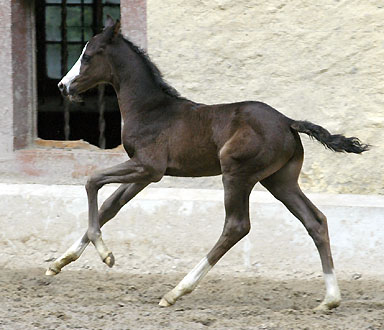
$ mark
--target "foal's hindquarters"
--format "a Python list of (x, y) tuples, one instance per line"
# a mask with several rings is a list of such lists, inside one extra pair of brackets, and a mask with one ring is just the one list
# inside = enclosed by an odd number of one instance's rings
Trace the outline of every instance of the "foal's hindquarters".
[[(291, 213), (301, 221), (314, 241), (321, 258), (326, 287), (325, 300), (315, 309), (320, 310), (327, 310), (339, 306), (341, 298), (333, 266), (326, 218), (309, 200), (303, 193), (297, 183), (303, 160), (303, 148), (298, 134), (289, 130), (280, 132), (278, 137), (274, 136), (270, 139), (264, 135), (257, 134), (250, 126), (244, 125), (225, 143), (220, 152), (220, 158), (225, 196), (225, 206), (226, 216), (223, 232), (214, 247), (176, 287), (165, 295), (160, 302), (160, 306), (169, 306), (175, 303), (177, 299), (186, 294), (192, 292), (199, 282), (227, 251), (246, 235), (250, 229), (249, 206), (249, 196), (254, 185), (259, 182), (289, 209)], [(281, 145), (275, 148), (274, 144), (285, 144), (283, 149)]]

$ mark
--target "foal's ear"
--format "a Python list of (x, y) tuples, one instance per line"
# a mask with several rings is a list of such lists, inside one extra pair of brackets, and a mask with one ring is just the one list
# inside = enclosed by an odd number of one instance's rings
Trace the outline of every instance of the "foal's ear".
[(109, 28), (115, 25), (115, 22), (112, 17), (108, 14), (106, 15), (107, 17), (105, 22), (104, 29), (105, 29)]
[(120, 20), (116, 20), (116, 22), (114, 26), (113, 32), (114, 36), (117, 36), (120, 32), (121, 25)]
[(116, 23), (111, 16), (107, 15), (107, 19), (105, 24), (104, 33), (104, 39), (107, 43), (111, 41), (117, 36), (121, 33), (120, 32), (121, 24), (119, 20), (116, 20)]

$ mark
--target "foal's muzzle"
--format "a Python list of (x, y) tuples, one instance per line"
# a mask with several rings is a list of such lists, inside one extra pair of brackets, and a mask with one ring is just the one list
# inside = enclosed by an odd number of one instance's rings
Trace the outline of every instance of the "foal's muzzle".
[(58, 87), (61, 93), (64, 97), (68, 96), (68, 92), (66, 86), (61, 82), (59, 82)]
[(81, 102), (82, 100), (80, 96), (72, 89), (74, 88), (69, 88), (69, 91), (66, 85), (61, 82), (59, 82), (58, 85), (58, 87), (63, 97), (68, 97), (70, 101), (77, 102)]

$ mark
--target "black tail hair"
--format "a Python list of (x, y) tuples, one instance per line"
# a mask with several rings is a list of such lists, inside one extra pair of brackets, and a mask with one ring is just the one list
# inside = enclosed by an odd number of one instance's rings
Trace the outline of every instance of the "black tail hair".
[(324, 128), (320, 126), (307, 121), (294, 121), (290, 127), (294, 130), (298, 132), (304, 133), (317, 140), (323, 144), (327, 148), (333, 151), (338, 152), (356, 153), (359, 154), (365, 151), (369, 150), (370, 146), (367, 144), (362, 144), (358, 138), (354, 137), (346, 137), (340, 134), (333, 135), (328, 131)]

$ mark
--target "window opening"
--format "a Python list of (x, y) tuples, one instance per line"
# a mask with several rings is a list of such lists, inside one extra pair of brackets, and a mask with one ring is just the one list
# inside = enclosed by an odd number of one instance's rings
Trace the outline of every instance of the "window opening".
[(36, 0), (36, 29), (37, 53), (38, 112), (37, 116), (38, 138), (53, 140), (77, 140), (82, 139), (101, 148), (113, 148), (121, 144), (121, 120), (116, 96), (112, 87), (108, 85), (101, 85), (83, 94), (83, 103), (72, 103), (62, 97), (57, 87), (59, 81), (73, 65), (80, 55), (85, 43), (95, 34), (101, 31), (107, 14), (115, 18), (120, 17), (120, 0)]

